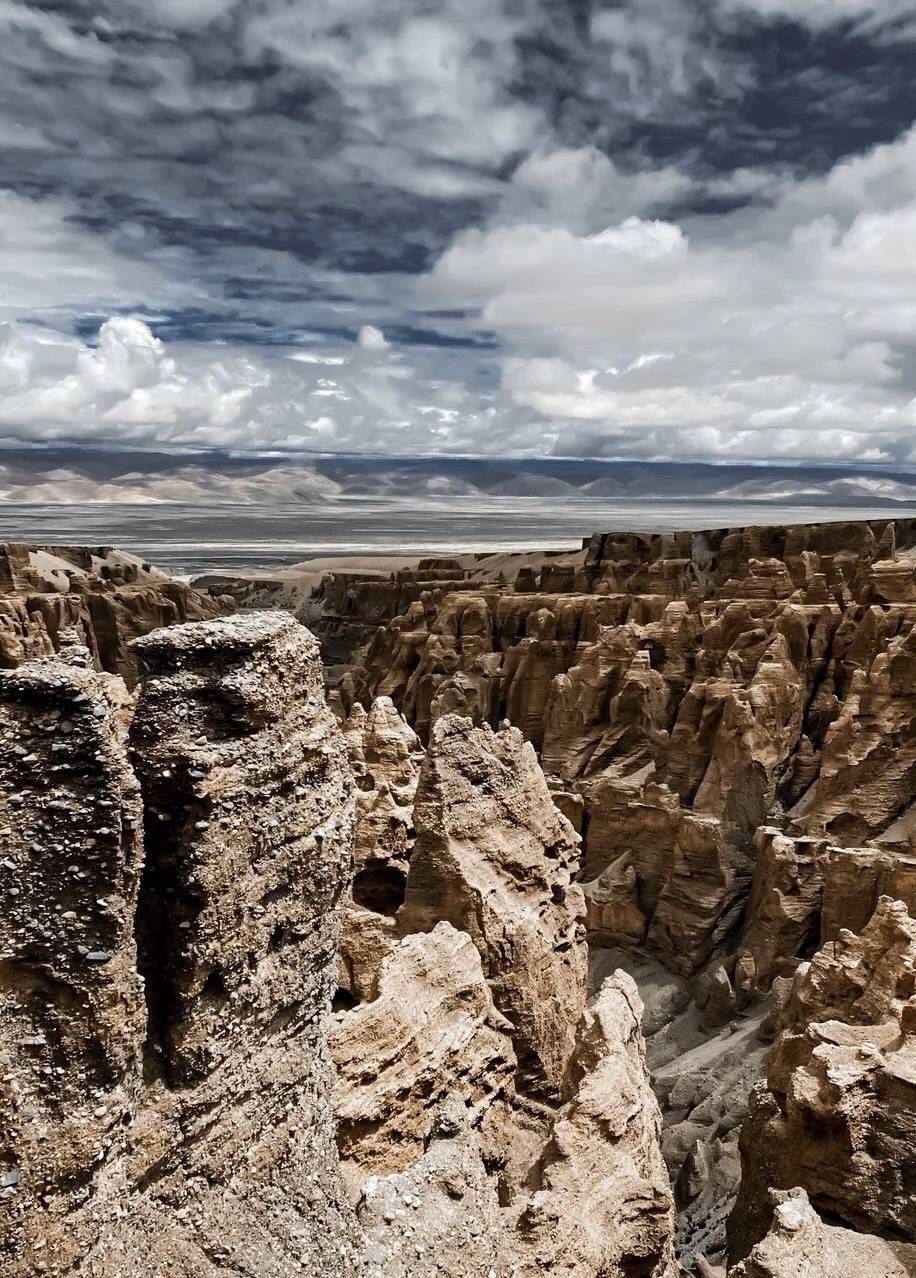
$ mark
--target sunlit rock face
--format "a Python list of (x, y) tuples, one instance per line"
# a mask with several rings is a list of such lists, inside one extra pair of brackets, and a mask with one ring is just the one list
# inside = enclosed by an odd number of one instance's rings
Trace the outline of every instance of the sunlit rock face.
[(883, 896), (861, 935), (844, 929), (798, 969), (779, 1022), (779, 1033), (769, 1060), (766, 1078), (752, 1097), (750, 1114), (742, 1134), (742, 1184), (728, 1228), (732, 1255), (741, 1259), (768, 1229), (768, 1190), (804, 1189), (813, 1206), (834, 1222), (891, 1239), (916, 1241), (916, 1151), (912, 1139), (916, 1013), (916, 927), (904, 904)]
[[(0, 677), (0, 1205), (5, 1272), (116, 1276), (143, 1260), (160, 1273), (459, 1278), (472, 1271), (501, 1278), (657, 1278), (725, 1272), (727, 1218), (732, 1268), (741, 1278), (871, 1270), (895, 1278), (913, 1261), (913, 906), (916, 899), (916, 605), (908, 595), (915, 527), (899, 522), (592, 539), (573, 564), (501, 558), (502, 579), (431, 565), (360, 602), (359, 579), (338, 596), (339, 619), (381, 618), (361, 659), (331, 675), (341, 726), (326, 704), (318, 644), (289, 614), (253, 612), (162, 627), (133, 640), (122, 617), (109, 661), (80, 613), (40, 624)], [(60, 570), (31, 558), (16, 572)]]
[[(456, 715), (484, 734), (508, 720), (532, 746), (545, 773), (550, 796), (582, 839), (571, 877), (584, 891), (586, 928), (595, 970), (609, 971), (603, 954), (621, 955), (648, 995), (648, 1049), (666, 1122), (663, 1144), (680, 1211), (677, 1243), (685, 1265), (725, 1261), (724, 1223), (739, 1188), (738, 1132), (798, 967), (848, 930), (862, 935), (884, 895), (913, 909), (916, 859), (916, 675), (912, 666), (916, 640), (916, 522), (890, 519), (859, 523), (727, 530), (659, 536), (601, 535), (589, 540), (578, 566), (503, 566), (505, 582), (466, 583), (412, 605), (377, 633), (337, 686), (343, 705), (354, 709), (384, 691), (434, 755)], [(438, 917), (433, 900), (452, 901), (453, 890), (432, 877), (414, 919), (406, 903), (398, 917), (428, 929)], [(757, 1241), (773, 1219), (768, 1188), (795, 1189), (790, 1172), (756, 1184)], [(863, 1219), (849, 1225), (893, 1240), (897, 1224)], [(906, 1123), (898, 1109), (880, 1140), (899, 1142)], [(417, 803), (410, 875), (420, 885)], [(759, 1143), (758, 1099), (752, 1099), (747, 1141)], [(830, 1223), (833, 1208), (799, 1177)], [(448, 914), (457, 928), (474, 926)]]
[(198, 591), (126, 552), (110, 547), (48, 546), (2, 543), (0, 547), (0, 669), (9, 669), (35, 657), (51, 655), (68, 643), (76, 642), (87, 647), (96, 668), (121, 675), (131, 687), (136, 682), (137, 663), (131, 640), (161, 627), (192, 620), (210, 618), (233, 611), (234, 603), (230, 597)]
[[(330, 1042), (338, 1072), (335, 1095), (340, 1152), (371, 1262), (388, 1276), (463, 1274), (470, 1263), (497, 1274), (561, 1273), (576, 1278), (673, 1275), (673, 1204), (660, 1142), (660, 1113), (649, 1083), (641, 1025), (642, 1005), (634, 982), (621, 971), (608, 978), (588, 1005), (582, 895), (570, 878), (578, 856), (578, 837), (554, 804), (533, 750), (516, 728), (494, 732), (453, 715), (438, 719), (415, 779), (415, 739), (385, 698), (346, 723), (366, 814), (374, 813), (381, 777), (416, 785), (403, 902), (382, 945), (365, 920), (382, 918), (380, 900), (367, 899), (345, 927), (360, 979), (341, 1000)], [(388, 826), (402, 855), (403, 822)]]
[(414, 811), (416, 839), (397, 927), (403, 932), (426, 931), (442, 918), (469, 934), (480, 952), (497, 1008), (512, 1022), (514, 1044), (529, 1091), (554, 1096), (562, 1089), (584, 1000), (586, 967), (581, 890), (572, 883), (579, 838), (553, 804), (534, 752), (517, 729), (474, 728), (469, 721), (451, 715), (437, 722), (420, 776)]
[(797, 1188), (790, 1191), (771, 1194), (775, 1208), (769, 1232), (753, 1249), (745, 1260), (729, 1271), (736, 1278), (795, 1278), (804, 1274), (817, 1275), (821, 1278), (840, 1278), (844, 1275), (867, 1275), (871, 1278), (910, 1278), (916, 1271), (916, 1246), (826, 1224), (813, 1209), (804, 1190)]
[[(506, 584), (459, 590), (410, 609), (378, 633), (340, 686), (345, 702), (385, 690), (425, 741), (439, 718), (452, 712), (493, 727), (508, 718), (535, 747), (557, 802), (581, 830), (589, 931), (594, 943), (641, 945), (684, 974), (696, 973), (723, 947), (732, 947), (753, 896), (739, 980), (749, 989), (764, 989), (785, 960), (817, 941), (826, 849), (880, 844), (895, 852), (916, 849), (913, 662), (916, 606), (900, 583), (916, 577), (916, 521), (880, 521), (651, 535), (608, 534), (589, 540), (578, 569), (504, 567)], [(785, 868), (784, 839), (795, 840), (798, 887), (808, 904), (776, 905), (773, 892), (795, 893), (762, 880), (777, 849)]]

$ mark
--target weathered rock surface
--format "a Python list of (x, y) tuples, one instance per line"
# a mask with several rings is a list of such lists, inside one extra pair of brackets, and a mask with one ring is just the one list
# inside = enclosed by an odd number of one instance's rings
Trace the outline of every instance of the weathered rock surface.
[(489, 1107), (514, 1086), (515, 1059), (506, 1021), (497, 1011), (483, 973), (480, 956), (467, 934), (442, 921), (429, 933), (405, 937), (383, 960), (376, 998), (339, 1017), (331, 1038), (331, 1050), (337, 1069), (335, 1106), (340, 1150), (352, 1182), (358, 1187), (368, 1174), (379, 1175), (403, 1171), (422, 1155), (437, 1108), (451, 1098), (461, 1103), (478, 1125)]
[[(141, 641), (138, 654), (145, 673), (129, 741), (145, 804), (144, 855), (137, 782), (125, 755), (123, 686), (56, 662), (27, 666), (0, 679), (3, 785), (14, 870), (4, 867), (2, 1191), (5, 1274), (79, 1272), (105, 1278), (128, 1272), (179, 1272), (190, 1278), (229, 1271), (243, 1275), (344, 1274), (357, 1265), (354, 1228), (337, 1170), (325, 1030), (335, 968), (339, 902), (350, 861), (354, 799), (344, 742), (323, 700), (317, 643), (290, 618), (277, 614), (173, 627)], [(51, 809), (25, 781), (35, 761), (45, 788), (58, 791)]]
[(916, 1247), (825, 1224), (813, 1209), (803, 1189), (796, 1189), (775, 1196), (781, 1200), (776, 1205), (770, 1231), (743, 1262), (729, 1272), (736, 1278), (849, 1278), (856, 1275), (866, 1278), (911, 1278), (916, 1272)]
[(916, 520), (879, 521), (645, 536), (616, 534), (591, 538), (580, 570), (518, 574), (512, 588), (490, 584), (451, 590), (438, 600), (417, 601), (378, 633), (339, 689), (346, 702), (386, 692), (425, 741), (441, 716), (456, 712), (483, 726), (511, 720), (536, 747), (558, 803), (581, 827), (589, 931), (595, 944), (642, 946), (688, 976), (701, 970), (721, 946), (733, 947), (747, 931), (736, 979), (741, 996), (754, 997), (818, 942), (826, 849), (874, 844), (900, 856), (916, 849), (915, 747), (916, 613), (906, 582), (916, 578)]
[[(914, 1092), (916, 825), (916, 520), (593, 539), (570, 561), (427, 562), (390, 579), (328, 578), (311, 604), (327, 624), (328, 661), (371, 640), (334, 692), (347, 717), (341, 734), (323, 700), (317, 647), (289, 616), (259, 613), (176, 627), (192, 596), (159, 619), (170, 627), (125, 646), (155, 615), (153, 573), (112, 555), (7, 554), (0, 661), (19, 668), (0, 679), (0, 1178), (3, 1243), (14, 1274), (79, 1272), (111, 1278), (148, 1254), (154, 1272), (428, 1278), (477, 1272), (496, 1278), (674, 1278), (673, 1243), (685, 1273), (708, 1275), (725, 1259), (725, 1216), (739, 1276), (909, 1272), (916, 1233)], [(91, 669), (108, 665), (139, 681), (136, 713), (124, 684)]]
[(517, 729), (473, 728), (469, 721), (448, 716), (437, 723), (421, 773), (414, 811), (416, 838), (397, 926), (402, 933), (431, 930), (442, 918), (469, 935), (478, 948), (497, 1008), (510, 1020), (523, 1090), (550, 1097), (561, 1091), (573, 1046), (575, 1028), (584, 1003), (587, 960), (585, 951), (582, 892), (572, 881), (579, 839), (552, 802), (534, 752)]
[(52, 654), (60, 648), (62, 637), (75, 630), (79, 642), (89, 647), (96, 668), (122, 675), (131, 686), (136, 681), (136, 659), (130, 647), (130, 640), (163, 626), (232, 612), (235, 603), (226, 596), (199, 592), (133, 556), (109, 547), (41, 546), (0, 543), (0, 668), (12, 668), (33, 658)]
[(354, 837), (354, 876), (350, 896), (345, 909), (340, 949), (340, 988), (360, 999), (375, 997), (377, 978), (384, 955), (397, 938), (395, 916), (404, 899), (408, 867), (415, 840), (413, 806), (424, 752), (415, 734), (387, 697), (378, 697), (367, 714), (357, 703), (343, 728), (356, 781), (357, 816)]
[[(554, 1112), (546, 1112), (542, 1137), (532, 1145), (529, 1163), (517, 1183), (493, 1171), (479, 1105), (470, 1104), (457, 1092), (428, 1108), (426, 1145), (405, 1169), (385, 1176), (370, 1175), (361, 1183), (358, 1215), (366, 1234), (368, 1263), (386, 1278), (430, 1278), (439, 1273), (461, 1275), (470, 1272), (517, 1278), (553, 1273), (571, 1278), (625, 1278), (638, 1273), (650, 1278), (673, 1278), (671, 1190), (659, 1147), (659, 1111), (648, 1084), (640, 1026), (641, 1004), (631, 979), (620, 972), (606, 982), (593, 1007), (582, 1015), (564, 1096)], [(443, 923), (430, 936), (408, 938), (399, 949), (410, 944), (460, 936)], [(502, 1134), (512, 1134), (512, 1119), (504, 1114)], [(417, 1059), (412, 1049), (401, 1074)], [(511, 1089), (499, 1103), (512, 1102)], [(347, 1114), (341, 1136), (346, 1146)], [(348, 1087), (344, 1105), (355, 1090)]]
[[(497, 732), (449, 715), (437, 721), (416, 787), (405, 897), (395, 924), (404, 939), (368, 953), (381, 965), (374, 982), (362, 971), (363, 1003), (338, 1015), (330, 1046), (338, 1069), (336, 1102), (343, 1167), (367, 1235), (367, 1260), (386, 1276), (465, 1272), (469, 1262), (500, 1275), (551, 1272), (579, 1277), (672, 1274), (672, 1198), (659, 1141), (659, 1112), (648, 1082), (640, 1024), (642, 1008), (634, 983), (621, 972), (607, 980), (593, 1005), (587, 1007), (581, 895), (570, 880), (579, 840), (553, 803), (532, 749), (515, 728)], [(381, 779), (415, 785), (416, 743), (388, 701), (346, 725), (368, 814)], [(355, 946), (369, 909), (361, 905), (350, 937)], [(389, 843), (384, 836), (369, 841), (382, 857)], [(402, 853), (404, 825), (398, 823), (395, 856)]]
[(431, 1118), (428, 1140), (423, 1155), (403, 1172), (384, 1177), (370, 1176), (363, 1185), (356, 1213), (365, 1238), (364, 1252), (368, 1273), (385, 1278), (466, 1278), (470, 1274), (505, 1276), (503, 1253), (506, 1242), (496, 1180), (488, 1174), (480, 1149), (480, 1141), (462, 1101), (450, 1097)]
[(742, 1132), (742, 1183), (737, 1203), (729, 1223), (730, 1252), (741, 1259), (767, 1231), (769, 1189), (804, 1188), (813, 1206), (836, 1223), (892, 1239), (916, 1243), (916, 925), (902, 903), (882, 896), (873, 917), (859, 936), (844, 929), (798, 970), (779, 1023), (780, 1031), (769, 1061), (766, 1081), (752, 1095), (750, 1116)]
[(649, 1086), (641, 1028), (642, 1005), (633, 981), (620, 971), (606, 981), (593, 1005), (583, 1012), (566, 1089), (567, 1100), (552, 1125), (550, 1137), (532, 1171), (530, 1190), (511, 1203), (508, 1212), (517, 1230), (512, 1272), (522, 1278), (533, 1278), (544, 1273), (573, 1276), (643, 1274), (650, 1278), (673, 1274), (671, 1191), (659, 1146), (660, 1117)]
[(132, 1113), (140, 1087), (140, 1052), (146, 1020), (142, 981), (137, 970), (133, 926), (142, 862), (142, 808), (139, 787), (127, 759), (128, 694), (122, 681), (73, 664), (37, 659), (0, 678), (0, 1075), (0, 1235), (5, 1273), (31, 1274), (48, 1260), (47, 1251), (63, 1264), (80, 1255), (69, 1213), (85, 1199), (113, 1140), (119, 1140), (123, 1113)]

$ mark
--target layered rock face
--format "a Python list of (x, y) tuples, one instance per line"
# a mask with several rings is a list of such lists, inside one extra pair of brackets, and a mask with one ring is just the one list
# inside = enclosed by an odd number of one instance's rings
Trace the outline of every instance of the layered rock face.
[(747, 1259), (730, 1271), (734, 1278), (800, 1278), (804, 1275), (820, 1278), (844, 1278), (848, 1275), (861, 1275), (870, 1278), (911, 1278), (916, 1271), (916, 1246), (897, 1242), (888, 1242), (880, 1238), (825, 1224), (812, 1208), (803, 1189), (795, 1189), (785, 1194), (774, 1194), (777, 1202), (770, 1231), (764, 1240), (756, 1245)]
[[(96, 673), (85, 645), (24, 665), (0, 678), (0, 805), (5, 839), (0, 1024), (3, 1064), (0, 1200), (4, 1272), (97, 1275), (176, 1271), (186, 1275), (459, 1275), (475, 1264), (498, 1275), (673, 1276), (671, 1195), (659, 1142), (659, 1114), (646, 1073), (637, 988), (619, 972), (586, 1008), (583, 897), (571, 883), (578, 837), (553, 804), (532, 749), (514, 728), (499, 733), (443, 718), (427, 755), (388, 701), (339, 730), (324, 701), (317, 644), (289, 615), (258, 613), (156, 631), (133, 644), (141, 680), (134, 698), (119, 678)], [(327, 1039), (343, 908), (349, 921), (384, 919), (373, 949), (350, 937), (359, 968), (329, 1039), (339, 1070), (333, 1093)]]
[[(543, 568), (537, 581), (521, 572), (512, 590), (495, 587), (447, 594), (432, 619), (416, 605), (381, 631), (339, 688), (345, 702), (381, 691), (392, 698), (424, 740), (440, 716), (456, 711), (483, 725), (509, 718), (536, 748), (559, 805), (581, 830), (590, 933), (596, 943), (640, 945), (688, 976), (700, 970), (721, 947), (733, 945), (760, 861), (789, 874), (785, 839), (794, 840), (796, 868), (785, 882), (758, 883), (748, 939), (736, 978), (749, 990), (765, 989), (783, 960), (817, 942), (825, 866), (832, 848), (878, 844), (897, 854), (916, 847), (913, 716), (916, 606), (903, 582), (916, 578), (916, 520), (591, 539), (580, 571)], [(794, 896), (793, 882), (809, 904), (790, 901), (784, 921), (775, 894)]]
[(341, 1155), (367, 1241), (367, 1258), (385, 1276), (484, 1273), (527, 1275), (549, 1272), (578, 1277), (673, 1274), (671, 1193), (659, 1140), (659, 1111), (648, 1081), (640, 1022), (642, 1007), (635, 986), (622, 972), (608, 979), (587, 1007), (583, 895), (572, 882), (578, 838), (553, 803), (532, 748), (515, 728), (495, 732), (450, 715), (438, 721), (416, 779), (416, 742), (387, 699), (347, 724), (364, 813), (373, 814), (382, 778), (397, 775), (416, 790), (408, 839), (401, 806), (392, 827), (397, 856), (406, 866), (403, 902), (392, 920), (388, 892), (365, 893), (352, 923), (351, 946), (363, 938), (360, 993), (350, 981), (347, 992), (359, 1004), (338, 1014), (330, 1045), (338, 1070), (336, 1101)]
[(750, 1114), (742, 1133), (742, 1182), (737, 1204), (729, 1223), (730, 1250), (740, 1258), (765, 1234), (768, 1221), (768, 1191), (802, 1187), (813, 1205), (832, 1222), (887, 1238), (916, 1242), (916, 927), (904, 904), (882, 896), (872, 918), (859, 936), (844, 929), (798, 969), (779, 1022), (780, 1031), (769, 1061), (766, 1079), (752, 1094)]
[(573, 1046), (573, 1034), (583, 1007), (587, 961), (582, 924), (583, 904), (580, 889), (571, 883), (579, 843), (571, 826), (553, 805), (535, 755), (518, 730), (475, 729), (465, 720), (449, 716), (437, 722), (419, 783), (414, 811), (417, 836), (397, 925), (402, 932), (424, 931), (443, 918), (470, 935), (480, 952), (497, 1007), (512, 1022), (514, 1043), (527, 1091), (550, 1096), (560, 1092)]
[[(576, 562), (531, 561), (501, 568), (427, 564), (369, 600), (384, 624), (336, 690), (347, 714), (341, 730), (325, 702), (317, 644), (289, 615), (256, 612), (162, 629), (134, 641), (123, 667), (138, 689), (97, 671), (100, 649), (80, 622), (56, 632), (59, 649), (0, 675), (0, 1231), (7, 1272), (114, 1276), (135, 1271), (271, 1276), (661, 1278), (724, 1273), (726, 1216), (732, 1271), (742, 1278), (913, 1273), (915, 1201), (916, 848), (916, 524), (898, 522), (592, 539)], [(341, 650), (359, 635), (361, 584), (349, 576), (337, 610)]]
[(73, 1217), (90, 1195), (113, 1140), (120, 1142), (122, 1116), (134, 1111), (141, 1082), (139, 1050), (146, 1020), (142, 980), (138, 974), (133, 928), (142, 863), (143, 817), (140, 790), (127, 758), (128, 694), (121, 680), (86, 670), (87, 653), (76, 650), (69, 663), (35, 660), (0, 678), (0, 825), (2, 845), (0, 876), (0, 1233), (5, 1254), (4, 1273), (30, 1274), (52, 1265), (73, 1265), (90, 1238), (73, 1230)]
[(429, 558), (420, 560), (416, 568), (398, 570), (386, 579), (370, 573), (328, 573), (321, 580), (311, 604), (309, 620), (320, 636), (325, 662), (331, 665), (349, 660), (355, 651), (370, 641), (380, 626), (385, 626), (417, 603), (424, 611), (434, 609), (445, 595), (476, 580), (474, 570), (453, 559)]
[(0, 679), (0, 731), (4, 810), (2, 1045), (5, 1058), (0, 1148), (5, 1274), (110, 1274), (176, 1270), (186, 1275), (344, 1274), (355, 1267), (354, 1227), (337, 1172), (324, 1026), (335, 975), (338, 905), (349, 871), (353, 815), (352, 783), (342, 737), (324, 703), (317, 643), (288, 616), (273, 614), (180, 626), (149, 636), (136, 650), (144, 676), (127, 743), (127, 695), (121, 682), (55, 661), (34, 662)]
[(374, 996), (381, 960), (397, 934), (395, 918), (404, 897), (408, 868), (415, 841), (413, 809), (423, 754), (419, 741), (388, 698), (379, 697), (367, 713), (358, 703), (344, 727), (351, 765), (356, 779), (357, 816), (354, 837), (354, 878), (345, 911), (340, 951), (340, 989), (359, 999)]
[[(667, 1120), (663, 1143), (680, 1210), (679, 1253), (687, 1267), (723, 1257), (725, 1220), (739, 1185), (738, 1132), (773, 1029), (759, 1002), (791, 980), (800, 963), (847, 928), (861, 934), (884, 894), (913, 907), (916, 888), (916, 592), (916, 521), (891, 521), (590, 539), (581, 566), (519, 571), (512, 585), (453, 589), (434, 606), (416, 603), (380, 631), (337, 687), (348, 707), (383, 691), (434, 750), (439, 726), (457, 712), (484, 731), (508, 718), (537, 751), (555, 803), (582, 836), (578, 878), (584, 888), (593, 968), (609, 970), (601, 955), (612, 950), (657, 1001), (650, 1008), (649, 1057)], [(809, 1184), (787, 1172), (750, 1190), (760, 1213), (753, 1238), (762, 1238), (772, 1213), (767, 1189)], [(896, 1225), (849, 1223), (892, 1238)], [(646, 976), (655, 961), (672, 976)], [(900, 1140), (903, 1109), (891, 1120)]]
[(131, 687), (136, 682), (136, 658), (130, 647), (131, 640), (163, 626), (220, 615), (232, 611), (235, 602), (226, 595), (201, 593), (133, 556), (109, 547), (42, 546), (0, 543), (0, 668), (13, 668), (32, 658), (54, 654), (63, 643), (75, 641), (89, 647), (96, 668), (122, 675)]

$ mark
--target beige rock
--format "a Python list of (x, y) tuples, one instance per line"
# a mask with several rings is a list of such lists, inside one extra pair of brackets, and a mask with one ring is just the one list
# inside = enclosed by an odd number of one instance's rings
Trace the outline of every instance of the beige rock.
[(821, 768), (809, 803), (805, 805), (803, 819), (808, 832), (818, 835), (826, 834), (833, 842), (860, 845), (882, 834), (898, 814), (916, 800), (916, 736), (912, 728), (916, 705), (916, 625), (911, 623), (901, 634), (891, 639), (865, 669), (857, 669), (838, 715), (826, 735)]
[(830, 848), (824, 861), (824, 887), (820, 942), (834, 941), (843, 929), (860, 933), (873, 915), (881, 896), (888, 896), (905, 904), (912, 916), (916, 916), (916, 854), (902, 855), (874, 848)]
[(363, 1183), (357, 1213), (365, 1237), (364, 1252), (369, 1272), (389, 1278), (465, 1278), (469, 1274), (508, 1273), (502, 1258), (506, 1240), (495, 1178), (488, 1174), (466, 1106), (456, 1097), (449, 1098), (433, 1118), (426, 1148), (421, 1157), (403, 1172), (383, 1177), (371, 1176)]
[(344, 913), (340, 950), (340, 988), (361, 999), (375, 998), (381, 961), (397, 938), (394, 917), (403, 901), (408, 867), (414, 844), (413, 806), (423, 753), (417, 738), (388, 697), (377, 697), (368, 714), (357, 702), (344, 728), (351, 762), (356, 778), (356, 825), (354, 835), (354, 878)]
[(856, 1275), (866, 1278), (911, 1278), (916, 1272), (916, 1247), (825, 1224), (813, 1209), (804, 1190), (794, 1189), (776, 1196), (777, 1200), (770, 1231), (743, 1262), (729, 1271), (733, 1278), (849, 1278)]
[(860, 936), (844, 930), (799, 969), (781, 1019), (781, 1032), (771, 1053), (766, 1086), (756, 1090), (742, 1135), (742, 1186), (729, 1226), (730, 1253), (741, 1259), (767, 1230), (767, 1190), (802, 1187), (816, 1208), (854, 1228), (895, 1238), (916, 1240), (916, 1146), (912, 1138), (916, 1068), (916, 929), (903, 904), (882, 896), (873, 917)]
[(131, 687), (136, 681), (136, 661), (130, 647), (131, 640), (162, 626), (221, 615), (233, 611), (232, 598), (198, 591), (158, 570), (133, 555), (108, 547), (46, 546), (0, 543), (0, 667), (12, 668), (32, 658), (52, 654), (60, 649), (62, 636), (75, 629), (79, 643), (86, 645), (96, 668), (122, 675)]
[[(3, 919), (22, 923), (4, 937), (4, 985), (0, 1048), (6, 1061), (1, 1149), (4, 1274), (24, 1278), (46, 1266), (102, 1278), (139, 1271), (207, 1278), (227, 1269), (246, 1278), (355, 1274), (359, 1252), (336, 1163), (325, 1040), (344, 876), (349, 872), (353, 814), (352, 783), (343, 740), (324, 702), (317, 643), (284, 614), (253, 614), (229, 620), (176, 626), (143, 639), (137, 653), (145, 672), (130, 740), (144, 799), (145, 862), (137, 896), (140, 851), (137, 788), (124, 755), (123, 690), (87, 672), (52, 663), (8, 674), (0, 696), (7, 752), (0, 757), (0, 794), (7, 806), (31, 760), (12, 736), (38, 732), (45, 787), (60, 786), (59, 809), (26, 792), (21, 835), (31, 839), (31, 868), (5, 905)], [(60, 936), (95, 952), (57, 951)]]
[(478, 953), (468, 936), (442, 921), (429, 933), (405, 937), (383, 960), (376, 999), (339, 1016), (329, 1042), (337, 1070), (335, 1101), (339, 1145), (351, 1183), (360, 1185), (366, 1176), (402, 1172), (421, 1156), (436, 1108), (452, 1097), (471, 1107), (476, 1121), (512, 1084), (515, 1063), (508, 1024), (495, 1008)]
[(827, 844), (822, 840), (788, 837), (771, 827), (761, 826), (755, 836), (756, 855), (753, 882), (736, 970), (736, 981), (743, 991), (766, 991), (774, 976), (791, 974), (796, 962), (796, 957), (817, 940), (823, 899)]
[(522, 1089), (555, 1096), (562, 1088), (584, 999), (586, 967), (582, 891), (571, 882), (579, 838), (553, 804), (534, 752), (516, 728), (496, 733), (487, 727), (476, 729), (468, 721), (448, 716), (436, 724), (421, 774), (414, 813), (417, 836), (398, 924), (402, 933), (430, 930), (441, 918), (468, 932), (480, 952), (495, 1003), (512, 1024)]
[(51, 1244), (62, 1262), (79, 1254), (65, 1218), (119, 1131), (123, 1113), (132, 1113), (140, 1087), (141, 1051), (147, 1023), (142, 981), (137, 971), (133, 926), (143, 855), (143, 816), (139, 787), (127, 759), (128, 694), (120, 679), (48, 659), (32, 661), (0, 677), (0, 1073), (0, 1252), (9, 1275), (29, 1274), (38, 1249)]
[(513, 1273), (520, 1278), (534, 1278), (546, 1272), (576, 1278), (620, 1278), (637, 1272), (656, 1278), (675, 1273), (671, 1248), (672, 1204), (668, 1179), (660, 1153), (658, 1108), (648, 1085), (640, 1023), (642, 1006), (632, 979), (619, 972), (606, 981), (594, 1005), (583, 1014), (568, 1082), (569, 1099), (554, 1123), (550, 1139), (532, 1173), (531, 1191), (515, 1200), (507, 1210), (517, 1225)]
[[(568, 811), (580, 813), (593, 942), (642, 944), (685, 973), (701, 969), (717, 946), (731, 942), (747, 905), (757, 857), (754, 838), (761, 827), (842, 847), (881, 840), (904, 852), (916, 848), (916, 794), (911, 793), (913, 652), (916, 605), (895, 589), (880, 597), (876, 582), (904, 576), (916, 535), (913, 520), (880, 521), (648, 535), (597, 535), (587, 544), (583, 571), (519, 573), (513, 590), (471, 582), (438, 598), (393, 628), (411, 635), (410, 653), (392, 685), (392, 644), (379, 642), (356, 667), (362, 688), (388, 692), (424, 740), (436, 719), (453, 711), (492, 727), (506, 717), (534, 744)], [(766, 891), (767, 908), (780, 911), (774, 891), (783, 895), (786, 916), (763, 919), (758, 900), (747, 914), (751, 935), (738, 979), (743, 991), (752, 996), (817, 937), (817, 874), (808, 883), (811, 910), (792, 898), (802, 881)], [(757, 948), (763, 960), (759, 975), (752, 969)], [(799, 908), (807, 917), (803, 925), (792, 923)]]

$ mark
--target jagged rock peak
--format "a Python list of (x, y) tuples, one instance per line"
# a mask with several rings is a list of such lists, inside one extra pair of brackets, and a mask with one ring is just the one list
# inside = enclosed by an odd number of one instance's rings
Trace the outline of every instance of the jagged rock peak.
[(479, 950), (497, 1007), (513, 1023), (515, 1048), (527, 1089), (555, 1095), (561, 1091), (584, 998), (586, 962), (582, 892), (573, 882), (579, 838), (554, 805), (533, 749), (517, 729), (476, 728), (467, 720), (448, 715), (436, 724), (421, 772), (414, 811), (416, 838), (397, 926), (402, 933), (431, 930), (442, 918), (469, 934)]
[(916, 1271), (916, 1246), (825, 1224), (812, 1207), (804, 1190), (796, 1188), (787, 1192), (773, 1192), (776, 1203), (770, 1232), (753, 1249), (746, 1259), (729, 1271), (731, 1278), (816, 1278), (912, 1278)]
[(107, 546), (47, 546), (1, 543), (0, 548), (0, 667), (11, 668), (33, 658), (54, 653), (67, 643), (83, 646), (91, 665), (121, 675), (132, 685), (136, 679), (136, 660), (129, 641), (159, 627), (188, 620), (210, 618), (233, 610), (235, 601), (225, 595), (202, 593), (130, 554)]

